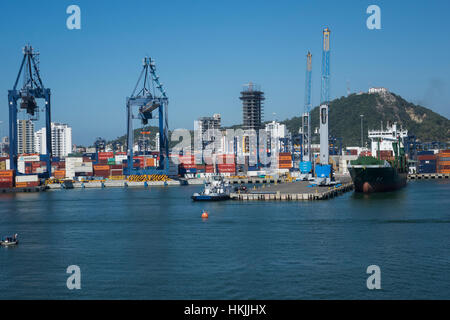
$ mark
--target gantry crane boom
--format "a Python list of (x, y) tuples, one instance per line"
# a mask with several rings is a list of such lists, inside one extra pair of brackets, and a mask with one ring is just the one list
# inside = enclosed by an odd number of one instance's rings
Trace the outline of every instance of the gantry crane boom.
[(311, 143), (310, 139), (311, 135), (310, 122), (311, 100), (311, 86), (312, 64), (312, 56), (310, 52), (308, 52), (307, 57), (306, 69), (305, 90), (305, 98), (304, 113), (302, 119), (302, 141), (303, 145), (302, 152), (302, 161), (311, 161)]

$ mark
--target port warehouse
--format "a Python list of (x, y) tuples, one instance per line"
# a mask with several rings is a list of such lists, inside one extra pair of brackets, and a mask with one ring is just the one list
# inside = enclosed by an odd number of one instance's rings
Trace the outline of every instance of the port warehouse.
[[(203, 178), (209, 175), (218, 174), (229, 177), (244, 176), (263, 176), (270, 172), (280, 175), (290, 175), (294, 176), (298, 169), (292, 153), (288, 152), (279, 153), (274, 166), (269, 165), (264, 166), (251, 164), (248, 156), (243, 157), (244, 163), (237, 163), (235, 154), (222, 154), (205, 158), (203, 163), (196, 163), (195, 155), (170, 155), (170, 166), (168, 175), (138, 175), (124, 176), (124, 170), (127, 166), (127, 156), (125, 152), (99, 152), (95, 153), (71, 154), (63, 159), (53, 158), (51, 164), (52, 171), (50, 180), (61, 180), (68, 179), (76, 181), (103, 180), (120, 180), (127, 179), (131, 181), (166, 181), (172, 178), (184, 177), (189, 178)], [(18, 157), (18, 170), (20, 174), (16, 174), (13, 170), (9, 170), (9, 158), (5, 157), (0, 158), (0, 188), (21, 188), (38, 186), (44, 183), (39, 177), (46, 169), (42, 156), (37, 154), (23, 154)], [(437, 151), (419, 151), (415, 160), (417, 173), (433, 173), (450, 174), (450, 149)], [(347, 150), (340, 156), (334, 155), (329, 158), (336, 173), (346, 174), (346, 163), (360, 155), (371, 155), (370, 151), (363, 151), (358, 154), (353, 150)], [(133, 167), (137, 169), (156, 168), (159, 164), (159, 152), (151, 152), (144, 155), (137, 155), (133, 157)], [(382, 159), (389, 160), (393, 155), (388, 151), (382, 151), (378, 156)]]

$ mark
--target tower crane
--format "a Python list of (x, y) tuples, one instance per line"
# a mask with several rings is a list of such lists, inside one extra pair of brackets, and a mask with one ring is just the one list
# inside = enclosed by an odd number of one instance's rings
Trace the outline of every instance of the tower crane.
[[(21, 173), (17, 171), (18, 150), (17, 113), (24, 110), (33, 122), (38, 119), (39, 108), (36, 99), (44, 99), (45, 107), (46, 133), (46, 154), (40, 157), (46, 161), (47, 172), (40, 175), (43, 177), (49, 177), (51, 174), (51, 156), (52, 152), (51, 133), (51, 116), (50, 89), (44, 87), (40, 74), (39, 65), (39, 53), (34, 51), (31, 45), (26, 45), (23, 50), (23, 57), (17, 77), (12, 90), (8, 90), (9, 122), (9, 136), (10, 146), (9, 150), (10, 160), (10, 168), (20, 175)], [(23, 80), (23, 84), (22, 88), (18, 89), (18, 84), (21, 76)], [(20, 105), (18, 110), (18, 101), (20, 101)]]
[[(168, 98), (164, 89), (157, 76), (155, 62), (149, 57), (144, 57), (143, 62), (143, 67), (135, 87), (130, 97), (126, 98), (127, 116), (127, 145), (128, 165), (125, 171), (126, 175), (137, 174), (168, 174), (169, 165), (168, 120)], [(142, 125), (147, 125), (150, 119), (159, 119), (159, 134), (160, 156), (159, 167), (156, 169), (135, 169), (133, 165), (133, 150), (134, 140), (133, 119), (139, 119)], [(133, 114), (134, 106), (138, 108), (137, 116)]]

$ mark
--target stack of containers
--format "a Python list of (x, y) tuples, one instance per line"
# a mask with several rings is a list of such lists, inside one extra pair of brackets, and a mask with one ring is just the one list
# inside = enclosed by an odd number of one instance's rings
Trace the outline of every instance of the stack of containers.
[(437, 161), (436, 156), (433, 151), (419, 151), (418, 154), (417, 158), (418, 160), (418, 164), (417, 169), (418, 173), (436, 173), (437, 167)]
[(291, 153), (287, 152), (283, 152), (285, 153), (279, 153), (278, 161), (279, 167), (279, 169), (291, 169), (292, 167), (292, 157)]
[(133, 167), (144, 168), (145, 166), (145, 157), (143, 156), (134, 156), (133, 159)]
[(146, 157), (145, 162), (145, 167), (157, 167), (157, 162), (158, 164), (156, 156), (152, 156), (150, 157)]
[(85, 169), (79, 169), (81, 165), (82, 167), (83, 162), (83, 158), (81, 157), (66, 157), (66, 161), (65, 159), (66, 165), (66, 177), (70, 179), (73, 179), (76, 175), (76, 173), (78, 167), (78, 171), (87, 170)]
[(66, 173), (65, 169), (61, 170), (54, 170), (53, 176), (57, 179), (65, 179), (66, 175)]
[(0, 170), (0, 188), (12, 188), (14, 185), (14, 170)]
[(381, 150), (377, 151), (377, 158), (383, 160), (391, 161), (394, 160), (393, 151), (391, 150)]
[(108, 159), (114, 158), (114, 152), (98, 152), (98, 164), (108, 164)]
[(40, 182), (39, 181), (38, 175), (22, 175), (20, 176), (16, 176), (15, 181), (15, 186), (16, 188), (29, 187), (34, 187), (39, 186)]
[(52, 175), (57, 179), (64, 179), (66, 175), (65, 168), (65, 162), (61, 161), (56, 161), (58, 162), (53, 162), (51, 163), (52, 169)]
[(115, 157), (115, 164), (123, 164), (124, 159), (125, 161), (127, 160), (127, 156), (126, 152), (116, 152)]
[(9, 169), (9, 158), (7, 157), (0, 157), (0, 170), (5, 170)]
[(447, 174), (449, 174), (450, 172), (450, 149), (446, 149), (448, 150), (442, 150), (437, 156), (438, 161), (437, 162), (438, 173)]
[(96, 164), (98, 165), (93, 165), (93, 168), (94, 176), (106, 178), (110, 176), (110, 166), (108, 165), (100, 164)]
[(185, 174), (190, 173), (195, 174), (197, 171), (197, 167), (195, 163), (195, 156), (193, 155), (182, 155), (184, 156), (179, 156), (179, 174)]
[(83, 159), (83, 162), (79, 163), (76, 163), (75, 168), (75, 176), (92, 176), (93, 174), (93, 165), (92, 161), (85, 161), (84, 157)]
[(197, 163), (196, 168), (197, 173), (205, 173), (206, 171), (206, 165), (202, 164), (198, 164)]
[(31, 174), (32, 172), (32, 163), (35, 162), (39, 162), (40, 158), (39, 154), (23, 154), (23, 155), (18, 156), (17, 167), (18, 172), (22, 173)]
[(234, 156), (233, 154), (229, 155), (223, 154), (225, 155), (218, 155), (217, 164), (218, 162), (217, 168), (219, 173), (223, 173), (233, 175), (236, 173), (236, 166)]
[(123, 165), (121, 164), (118, 164), (114, 165), (110, 165), (110, 176), (115, 177), (122, 176), (123, 174)]
[(362, 156), (372, 156), (371, 151), (363, 151), (359, 154)]

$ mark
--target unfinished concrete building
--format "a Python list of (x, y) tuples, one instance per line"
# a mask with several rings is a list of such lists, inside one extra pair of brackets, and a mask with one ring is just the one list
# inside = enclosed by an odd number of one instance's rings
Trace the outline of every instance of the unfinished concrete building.
[(259, 86), (254, 84), (250, 82), (248, 85), (246, 85), (241, 93), (240, 99), (243, 103), (243, 130), (254, 129), (257, 131), (262, 128), (263, 110), (264, 92), (261, 91)]

